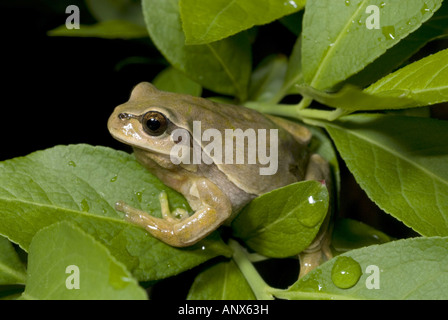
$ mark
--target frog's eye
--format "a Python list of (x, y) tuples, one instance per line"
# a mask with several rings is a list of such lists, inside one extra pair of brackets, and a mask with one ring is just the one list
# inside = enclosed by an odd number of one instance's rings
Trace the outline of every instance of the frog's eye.
[(148, 111), (150, 112), (145, 113), (142, 118), (142, 124), (144, 131), (148, 134), (152, 136), (159, 136), (163, 134), (167, 128), (168, 124), (168, 120), (166, 118), (162, 113), (154, 111)]

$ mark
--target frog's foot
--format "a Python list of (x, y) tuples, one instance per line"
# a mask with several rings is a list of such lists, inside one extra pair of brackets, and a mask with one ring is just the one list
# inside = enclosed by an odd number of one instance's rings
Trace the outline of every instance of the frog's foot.
[[(176, 217), (176, 213), (167, 213), (162, 209), (163, 218), (156, 218), (145, 212), (128, 205), (123, 202), (117, 202), (115, 206), (117, 210), (125, 213), (125, 220), (131, 223), (144, 228), (155, 237), (164, 242), (172, 246), (181, 247), (192, 245), (201, 239), (196, 237), (192, 233), (194, 228), (187, 228), (192, 224), (196, 225), (195, 221), (198, 218), (189, 217), (185, 211), (185, 216), (181, 209), (180, 211), (180, 218)], [(207, 215), (214, 215), (216, 214), (214, 210), (210, 208), (204, 208), (198, 216)]]
[(330, 233), (326, 232), (323, 238), (314, 240), (314, 242), (305, 250), (299, 254), (300, 268), (299, 279), (318, 266), (324, 262), (331, 259), (333, 256), (330, 247)]
[(158, 239), (172, 246), (179, 247), (184, 247), (192, 245), (204, 238), (209, 234), (216, 229), (230, 216), (231, 210), (230, 205), (223, 205), (220, 203), (214, 203), (216, 193), (210, 192), (214, 190), (210, 184), (205, 182), (207, 188), (203, 190), (199, 187), (199, 192), (203, 201), (201, 206), (195, 212), (192, 216), (189, 216), (186, 210), (182, 209), (177, 209), (171, 214), (166, 193), (162, 192), (159, 198), (161, 204), (162, 218), (156, 218), (141, 210), (132, 207), (123, 202), (116, 203), (116, 209), (125, 213), (125, 219), (129, 222), (144, 228), (152, 235)]
[(187, 210), (180, 208), (176, 208), (172, 213), (169, 208), (169, 204), (166, 192), (162, 191), (159, 195), (159, 203), (160, 201), (162, 215), (164, 219), (173, 223), (175, 223), (185, 219), (189, 217)]

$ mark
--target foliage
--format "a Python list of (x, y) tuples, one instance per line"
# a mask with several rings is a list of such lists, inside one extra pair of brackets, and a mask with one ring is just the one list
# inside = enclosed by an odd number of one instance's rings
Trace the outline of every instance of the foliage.
[[(330, 162), (335, 186), (328, 191), (319, 181), (299, 182), (260, 196), (245, 207), (231, 226), (218, 231), (191, 248), (181, 249), (171, 247), (153, 238), (146, 232), (124, 221), (122, 214), (114, 210), (114, 202), (121, 200), (157, 216), (161, 214), (157, 196), (162, 190), (168, 193), (171, 206), (191, 210), (183, 197), (165, 186), (137, 163), (133, 155), (108, 148), (85, 145), (59, 146), (0, 163), (0, 235), (0, 287), (16, 286), (16, 291), (0, 290), (0, 295), (25, 299), (141, 299), (148, 297), (142, 288), (195, 267), (197, 276), (188, 294), (190, 299), (448, 299), (447, 238), (448, 232), (448, 122), (429, 117), (427, 111), (412, 117), (410, 110), (419, 110), (448, 101), (448, 49), (420, 58), (426, 43), (448, 36), (448, 4), (440, 0), (316, 0), (301, 1), (246, 0), (242, 1), (166, 0), (86, 0), (87, 6), (99, 23), (70, 30), (62, 26), (48, 33), (53, 36), (72, 36), (135, 40), (148, 37), (171, 65), (153, 81), (160, 89), (229, 100), (266, 113), (287, 117), (310, 126), (314, 135), (311, 148)], [(361, 187), (380, 208), (421, 235), (413, 239), (395, 239), (362, 223), (347, 219), (336, 220), (331, 247), (335, 256), (286, 289), (275, 288), (267, 284), (253, 265), (256, 259), (285, 258), (301, 253), (316, 236), (329, 205), (338, 214), (338, 199), (342, 196), (338, 153)], [(288, 43), (292, 51), (263, 56), (253, 67), (256, 43), (263, 42), (261, 28), (269, 28), (283, 24), (283, 32), (295, 35), (296, 42)], [(79, 265), (82, 281), (80, 290), (67, 290), (68, 265)], [(316, 206), (308, 201), (309, 196), (319, 200)], [(28, 254), (27, 264), (19, 257)], [(379, 28), (373, 27), (376, 16)]]

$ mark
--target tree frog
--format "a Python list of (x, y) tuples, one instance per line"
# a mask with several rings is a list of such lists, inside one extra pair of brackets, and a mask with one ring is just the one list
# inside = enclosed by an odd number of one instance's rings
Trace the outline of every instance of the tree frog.
[[(132, 146), (137, 160), (160, 179), (163, 183), (184, 195), (194, 212), (191, 216), (182, 211), (170, 212), (166, 196), (163, 192), (160, 197), (163, 218), (157, 218), (121, 202), (116, 203), (117, 210), (124, 212), (127, 220), (144, 228), (155, 237), (172, 246), (183, 247), (192, 245), (205, 237), (222, 225), (230, 222), (242, 207), (256, 197), (271, 190), (302, 180), (328, 180), (330, 175), (327, 162), (317, 154), (311, 155), (307, 147), (311, 138), (311, 132), (303, 126), (285, 119), (269, 116), (245, 107), (214, 102), (204, 98), (160, 91), (151, 84), (143, 81), (133, 89), (129, 101), (116, 107), (108, 122), (108, 129), (115, 139)], [(204, 151), (208, 143), (194, 132), (194, 121), (200, 121), (202, 130), (213, 128), (224, 137), (228, 130), (267, 129), (266, 146), (270, 146), (270, 133), (273, 128), (277, 135), (278, 162), (275, 174), (260, 175), (260, 163), (246, 164), (224, 161), (215, 161), (211, 153), (208, 163), (174, 163), (170, 155), (172, 151), (183, 140), (173, 136), (177, 129), (183, 129), (191, 140), (188, 148)], [(223, 149), (228, 152), (239, 153), (236, 142), (231, 149)]]

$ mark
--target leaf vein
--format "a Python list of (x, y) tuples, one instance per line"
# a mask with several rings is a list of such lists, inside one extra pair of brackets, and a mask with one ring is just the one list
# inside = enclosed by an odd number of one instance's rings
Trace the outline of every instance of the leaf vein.
[(343, 37), (343, 35), (346, 35), (348, 30), (352, 24), (352, 22), (359, 14), (364, 8), (364, 7), (368, 0), (364, 0), (360, 3), (358, 8), (350, 18), (345, 25), (336, 38), (334, 42), (333, 46), (331, 46), (324, 56), (310, 84), (310, 86), (315, 87), (316, 87), (316, 83), (320, 78), (321, 73), (323, 72), (324, 68), (328, 63), (330, 59), (330, 58), (333, 54), (338, 46), (339, 43)]
[(200, 40), (203, 40), (209, 33), (216, 21), (228, 8), (234, 4), (237, 0), (232, 0), (223, 8), (216, 14), (213, 20), (212, 20), (202, 36), (201, 36)]

